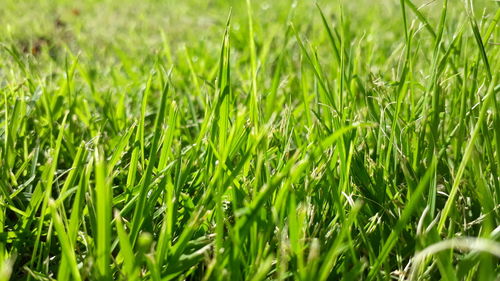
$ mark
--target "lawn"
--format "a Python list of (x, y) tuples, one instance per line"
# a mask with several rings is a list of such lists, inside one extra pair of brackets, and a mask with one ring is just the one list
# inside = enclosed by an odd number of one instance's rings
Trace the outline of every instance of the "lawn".
[(500, 280), (500, 6), (498, 1), (398, 0), (377, 1), (363, 0), (308, 1), (276, 0), (144, 0), (69, 1), (65, 0), (0, 0), (0, 280), (371, 280)]

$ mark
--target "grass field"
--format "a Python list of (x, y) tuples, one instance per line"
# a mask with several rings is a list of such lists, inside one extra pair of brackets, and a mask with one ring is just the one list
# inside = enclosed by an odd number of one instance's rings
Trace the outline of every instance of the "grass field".
[(498, 1), (399, 0), (275, 1), (208, 1), (196, 0), (130, 1), (0, 0), (0, 280), (489, 280), (500, 280), (500, 6)]

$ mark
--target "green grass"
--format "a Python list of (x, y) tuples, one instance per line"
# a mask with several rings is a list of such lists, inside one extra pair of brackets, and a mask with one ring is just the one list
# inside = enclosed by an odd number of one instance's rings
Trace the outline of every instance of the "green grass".
[(318, 1), (131, 1), (3, 1), (0, 17), (0, 280), (457, 280), (500, 280), (500, 28), (500, 6), (494, 1), (401, 0), (385, 1)]

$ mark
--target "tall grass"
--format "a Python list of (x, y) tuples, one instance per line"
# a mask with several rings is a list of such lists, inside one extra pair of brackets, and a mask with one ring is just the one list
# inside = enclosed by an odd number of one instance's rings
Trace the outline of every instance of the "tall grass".
[[(361, 0), (311, 3), (307, 1), (194, 1), (117, 1), (74, 3), (67, 1), (18, 2), (6, 0), (0, 18), (0, 280), (470, 280), (499, 280), (500, 234), (500, 124), (499, 120), (500, 10), (495, 2), (403, 0), (378, 3)], [(37, 19), (28, 25), (28, 16)]]

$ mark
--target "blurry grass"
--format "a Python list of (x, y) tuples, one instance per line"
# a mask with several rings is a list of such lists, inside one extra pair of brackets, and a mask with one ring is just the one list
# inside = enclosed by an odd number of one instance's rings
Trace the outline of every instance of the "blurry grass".
[(500, 184), (499, 59), (499, 4), (489, 1), (366, 1), (160, 1), (4, 1), (0, 16), (0, 280), (339, 280), (499, 280), (498, 264)]

